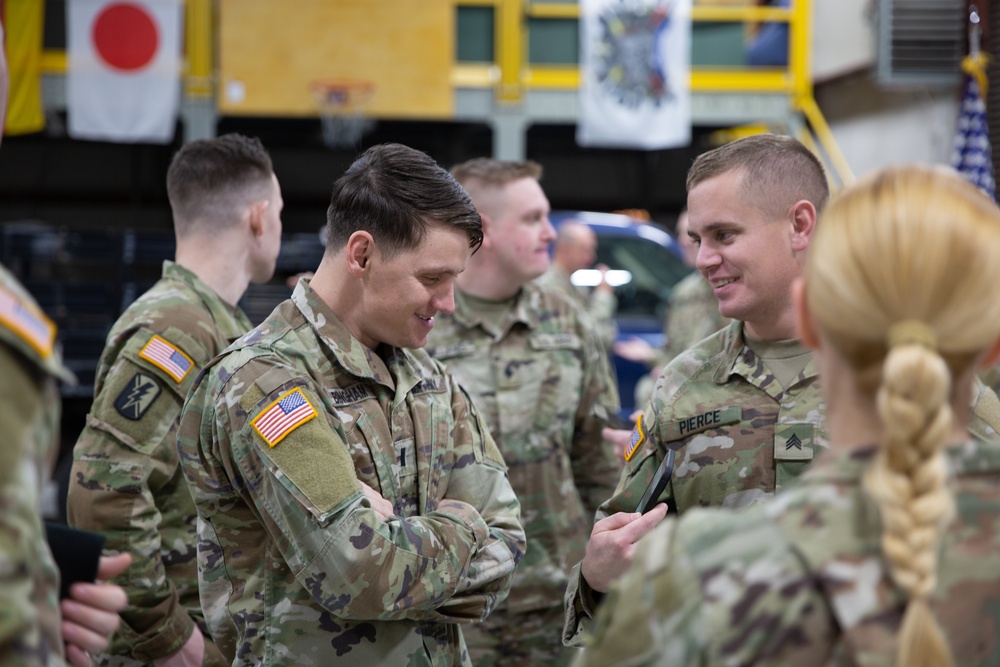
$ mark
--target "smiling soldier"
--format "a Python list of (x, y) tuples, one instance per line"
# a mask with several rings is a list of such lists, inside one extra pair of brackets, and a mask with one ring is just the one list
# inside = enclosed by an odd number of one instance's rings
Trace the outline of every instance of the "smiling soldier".
[[(816, 367), (809, 352), (796, 337), (792, 283), (802, 273), (808, 246), (816, 226), (817, 213), (830, 196), (823, 168), (815, 156), (796, 139), (759, 134), (731, 143), (699, 156), (687, 174), (689, 235), (698, 246), (696, 267), (712, 286), (721, 314), (736, 321), (674, 358), (659, 377), (651, 402), (625, 453), (627, 464), (614, 496), (600, 507), (585, 557), (567, 591), (564, 642), (577, 643), (601, 596), (631, 560), (636, 542), (662, 519), (666, 511), (663, 504), (644, 515), (634, 514), (636, 505), (668, 450), (676, 451), (676, 468), (661, 499), (678, 513), (700, 506), (743, 508), (765, 499), (800, 475), (820, 451), (827, 447), (826, 426)], [(974, 389), (972, 432), (983, 439), (995, 439), (1000, 423), (1000, 403), (993, 391), (978, 383)]]

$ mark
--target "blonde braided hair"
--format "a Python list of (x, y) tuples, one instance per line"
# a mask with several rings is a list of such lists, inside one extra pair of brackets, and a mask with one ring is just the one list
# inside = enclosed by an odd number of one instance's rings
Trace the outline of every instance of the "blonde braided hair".
[(995, 299), (995, 287), (1000, 281), (1000, 209), (951, 170), (913, 166), (886, 169), (839, 194), (824, 212), (811, 245), (806, 270), (806, 301), (813, 322), (854, 370), (858, 391), (874, 396), (884, 429), (882, 446), (864, 477), (864, 488), (881, 509), (883, 554), (894, 582), (909, 597), (899, 635), (896, 662), (899, 667), (950, 667), (954, 662), (949, 644), (928, 603), (937, 582), (937, 551), (943, 529), (953, 510), (944, 451), (953, 432), (955, 397), (953, 378), (968, 377), (981, 353), (1000, 336), (1000, 299)]

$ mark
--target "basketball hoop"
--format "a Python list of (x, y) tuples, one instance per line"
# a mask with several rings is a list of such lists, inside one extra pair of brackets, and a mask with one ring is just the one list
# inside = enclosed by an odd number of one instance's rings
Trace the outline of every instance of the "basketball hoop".
[(362, 136), (374, 127), (374, 121), (366, 116), (367, 105), (373, 95), (375, 86), (369, 81), (341, 78), (335, 79), (321, 79), (310, 82), (310, 88), (320, 116), (324, 144), (331, 148), (351, 148), (356, 147)]

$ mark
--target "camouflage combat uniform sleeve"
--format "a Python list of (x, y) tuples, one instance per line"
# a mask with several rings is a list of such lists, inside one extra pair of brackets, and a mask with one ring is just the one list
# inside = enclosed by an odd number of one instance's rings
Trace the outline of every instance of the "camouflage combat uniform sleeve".
[[(896, 645), (906, 600), (885, 567), (879, 548), (881, 530), (878, 513), (859, 484), (876, 448), (872, 448), (827, 454), (789, 491), (740, 513), (696, 509), (675, 522), (669, 519), (641, 542), (632, 566), (614, 588), (599, 612), (595, 636), (578, 665), (589, 667), (600, 665), (894, 665)], [(953, 652), (956, 666), (993, 664), (1000, 633), (1000, 612), (995, 608), (1000, 589), (1000, 446), (973, 441), (949, 449), (956, 511), (943, 536), (931, 606)]]
[[(302, 656), (326, 665), (336, 655), (339, 664), (404, 664), (417, 652), (436, 665), (468, 664), (457, 621), (481, 620), (507, 594), (514, 568), (525, 548), (518, 503), (509, 484), (503, 460), (468, 399), (449, 376), (428, 358), (413, 364), (414, 353), (399, 351), (390, 371), (345, 332), (328, 309), (314, 317), (311, 326), (336, 329), (336, 346), (316, 337), (295, 309), (320, 309), (317, 299), (300, 284), (293, 297), (206, 372), (185, 404), (179, 439), (182, 461), (200, 512), (199, 552), (202, 601), (214, 634), (240, 664), (284, 664)], [(362, 480), (393, 504), (395, 515), (382, 521), (360, 489)], [(297, 421), (270, 426), (275, 414), (298, 405)], [(394, 390), (373, 379), (397, 377)], [(375, 372), (356, 367), (377, 364)], [(343, 354), (348, 361), (328, 361)]]
[[(767, 498), (794, 480), (827, 445), (818, 377), (812, 360), (787, 389), (783, 389), (749, 348), (743, 344), (741, 322), (736, 322), (701, 342), (671, 362), (660, 375), (652, 399), (634, 433), (626, 454), (627, 461), (614, 495), (597, 510), (596, 521), (618, 512), (633, 512), (669, 448), (676, 451), (673, 476), (661, 500), (679, 514), (695, 507), (746, 507)], [(576, 567), (566, 597), (565, 643), (578, 643), (582, 638), (585, 620), (593, 615), (593, 595)]]
[(34, 301), (5, 269), (0, 265), (0, 427), (4, 433), (3, 446), (0, 450), (0, 663), (33, 667), (64, 665), (58, 602), (58, 572), (46, 543), (41, 514), (41, 496), (57, 451), (60, 404), (56, 378), (72, 381), (72, 375), (63, 367), (59, 351), (54, 347), (55, 327), (41, 312)]
[[(198, 600), (195, 537), (195, 508), (180, 468), (176, 445), (176, 428), (183, 400), (200, 368), (251, 326), (243, 313), (227, 304), (189, 271), (168, 261), (162, 280), (127, 309), (112, 329), (95, 380), (95, 398), (84, 429), (76, 443), (68, 495), (68, 521), (75, 527), (97, 531), (105, 535), (107, 551), (132, 553), (133, 561), (128, 570), (114, 581), (128, 592), (130, 607), (121, 614), (123, 620), (107, 652), (140, 663), (172, 655), (188, 640), (197, 622), (207, 634)], [(220, 658), (206, 633), (206, 654), (211, 662)]]

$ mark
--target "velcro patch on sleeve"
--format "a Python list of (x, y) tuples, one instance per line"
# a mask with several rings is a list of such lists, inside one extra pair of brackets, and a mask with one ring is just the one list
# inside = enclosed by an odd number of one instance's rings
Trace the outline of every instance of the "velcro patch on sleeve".
[(252, 426), (266, 443), (273, 448), (290, 433), (317, 416), (317, 412), (300, 389), (296, 388), (284, 393), (259, 414), (252, 422)]
[(633, 430), (629, 444), (625, 451), (624, 456), (626, 462), (631, 460), (640, 447), (645, 442), (646, 435), (643, 423), (643, 416), (640, 415)]
[(115, 399), (114, 407), (121, 416), (133, 421), (139, 421), (161, 393), (161, 388), (153, 377), (137, 371)]
[(193, 360), (175, 345), (158, 335), (154, 335), (139, 352), (139, 356), (164, 371), (179, 383), (184, 379), (194, 366)]
[(24, 302), (9, 290), (0, 287), (0, 321), (17, 336), (23, 340), (43, 358), (48, 358), (53, 352), (56, 335), (56, 326), (49, 318), (30, 304)]

